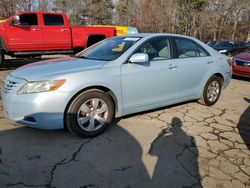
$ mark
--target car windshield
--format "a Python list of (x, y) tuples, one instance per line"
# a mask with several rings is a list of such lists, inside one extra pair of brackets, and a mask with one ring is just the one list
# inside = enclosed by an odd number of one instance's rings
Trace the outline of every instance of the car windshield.
[(213, 46), (218, 42), (216, 41), (210, 41), (206, 44), (212, 47)]
[(106, 61), (111, 61), (116, 59), (122, 55), (125, 52), (141, 38), (139, 37), (128, 37), (122, 36), (124, 37), (116, 37), (108, 39), (105, 40), (97, 44), (96, 44), (89, 48), (78, 54), (77, 57), (81, 58)]
[(232, 42), (224, 41), (220, 42), (218, 42), (218, 43), (213, 46), (215, 47), (233, 47), (234, 46)]

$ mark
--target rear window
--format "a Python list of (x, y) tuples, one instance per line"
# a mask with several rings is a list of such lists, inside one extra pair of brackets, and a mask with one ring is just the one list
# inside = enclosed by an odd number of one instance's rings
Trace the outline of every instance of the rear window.
[(209, 56), (209, 53), (203, 48), (200, 45), (193, 41), (189, 39), (183, 38), (175, 38), (176, 47), (177, 53), (178, 58), (182, 58), (197, 57), (202, 57)]
[(44, 24), (44, 25), (49, 26), (60, 26), (64, 25), (64, 23), (63, 16), (61, 15), (45, 14), (43, 14)]

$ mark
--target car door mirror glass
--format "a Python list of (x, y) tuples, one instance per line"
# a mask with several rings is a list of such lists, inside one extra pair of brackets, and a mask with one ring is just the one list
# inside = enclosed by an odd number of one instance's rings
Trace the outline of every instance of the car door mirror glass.
[(20, 17), (17, 15), (15, 15), (13, 21), (13, 25), (17, 26), (20, 25)]
[(140, 64), (141, 63), (145, 63), (149, 61), (149, 57), (148, 54), (144, 53), (136, 53), (132, 55), (129, 60), (130, 63), (136, 63)]

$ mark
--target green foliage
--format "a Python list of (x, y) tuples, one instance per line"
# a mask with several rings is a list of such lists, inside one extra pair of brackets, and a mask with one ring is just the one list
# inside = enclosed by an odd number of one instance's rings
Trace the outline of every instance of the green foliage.
[(184, 29), (187, 25), (188, 24), (187, 20), (182, 19), (184, 20), (179, 20), (178, 24), (180, 28)]
[(199, 11), (203, 10), (205, 6), (208, 2), (208, 0), (178, 0), (177, 3), (178, 4), (180, 8), (190, 11)]
[(114, 19), (116, 24), (121, 25), (130, 25), (130, 24), (133, 19), (133, 14), (132, 14), (135, 7), (133, 6), (134, 4), (134, 0), (121, 0), (117, 2), (115, 8), (116, 12)]
[(204, 8), (208, 1), (209, 0), (192, 0), (189, 2), (189, 6), (194, 10), (200, 11)]
[(116, 6), (116, 9), (120, 15), (121, 14), (128, 13), (128, 5), (125, 3), (121, 2), (117, 4), (119, 5)]
[[(178, 26), (182, 31), (186, 29), (188, 25), (195, 24), (194, 22), (193, 24), (193, 18), (194, 14), (204, 10), (205, 8), (205, 6), (208, 2), (208, 0), (179, 0), (177, 1), (178, 7), (176, 13), (177, 18), (178, 16)], [(185, 31), (186, 34), (189, 31)]]
[(114, 6), (112, 0), (93, 0), (92, 2), (88, 3), (87, 3), (82, 12), (82, 15), (92, 20), (92, 24), (111, 24), (112, 22), (112, 11), (114, 8)]

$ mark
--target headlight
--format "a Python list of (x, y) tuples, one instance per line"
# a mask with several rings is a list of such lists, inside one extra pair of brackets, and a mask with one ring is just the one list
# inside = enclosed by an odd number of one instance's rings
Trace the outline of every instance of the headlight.
[(53, 91), (57, 89), (65, 83), (65, 80), (52, 80), (48, 81), (40, 81), (32, 82), (28, 83), (21, 88), (18, 92), (18, 95), (21, 94), (38, 93), (41, 92)]

